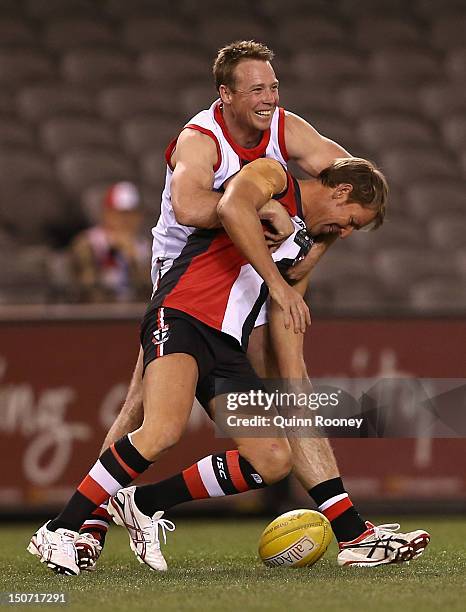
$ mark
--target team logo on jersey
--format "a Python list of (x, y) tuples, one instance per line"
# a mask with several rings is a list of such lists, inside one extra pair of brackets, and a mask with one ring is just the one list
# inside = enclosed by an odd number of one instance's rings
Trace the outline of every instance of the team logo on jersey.
[(296, 233), (294, 238), (294, 242), (300, 247), (304, 254), (307, 254), (313, 244), (313, 239), (306, 229), (301, 229)]
[(152, 343), (155, 345), (160, 345), (164, 343), (168, 340), (170, 336), (170, 331), (169, 326), (170, 325), (166, 324), (159, 328), (155, 331), (153, 333)]

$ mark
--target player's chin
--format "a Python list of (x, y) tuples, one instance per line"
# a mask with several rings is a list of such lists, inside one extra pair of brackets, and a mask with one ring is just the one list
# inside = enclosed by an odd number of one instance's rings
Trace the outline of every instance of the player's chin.
[(263, 130), (270, 128), (272, 120), (273, 114), (272, 112), (269, 116), (261, 116), (255, 113), (254, 112), (252, 121), (253, 119), (254, 126), (256, 129)]

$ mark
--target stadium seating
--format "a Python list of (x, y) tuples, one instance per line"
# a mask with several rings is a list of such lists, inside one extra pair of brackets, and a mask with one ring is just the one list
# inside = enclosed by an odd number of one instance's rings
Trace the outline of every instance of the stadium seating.
[(160, 190), (160, 194), (165, 179), (166, 167), (161, 162), (164, 158), (165, 146), (161, 146), (157, 149), (152, 149), (142, 156), (140, 167), (142, 179), (145, 183)]
[(142, 52), (157, 49), (161, 50), (168, 47), (175, 48), (178, 46), (185, 47), (196, 44), (196, 40), (192, 28), (186, 27), (180, 22), (167, 19), (155, 18), (133, 18), (124, 23), (122, 36), (124, 44), (131, 50), (138, 52)]
[(31, 180), (21, 183), (4, 183), (0, 196), (0, 224), (7, 228), (18, 245), (35, 245), (51, 243), (55, 232), (60, 231), (60, 227), (68, 223), (70, 212), (64, 204), (64, 198), (58, 186), (53, 182), (47, 182), (43, 180)]
[(179, 106), (181, 123), (182, 125), (192, 117), (192, 108), (201, 109), (209, 108), (213, 101), (218, 97), (218, 93), (212, 83), (207, 83), (199, 85), (194, 85), (187, 87), (182, 96), (176, 95), (172, 95), (170, 96), (173, 109)]
[(36, 19), (45, 20), (62, 17), (95, 17), (99, 11), (99, 3), (89, 0), (67, 0), (65, 4), (62, 0), (25, 0), (24, 5), (26, 15), (31, 18)]
[[(238, 0), (234, 3), (220, 3), (216, 0), (182, 0), (172, 3), (135, 0), (0, 0), (0, 178), (3, 188), (0, 197), (0, 251), (66, 243), (72, 229), (94, 221), (104, 189), (114, 180), (133, 179), (143, 187), (147, 229), (156, 222), (165, 174), (163, 155), (166, 145), (197, 110), (208, 107), (217, 96), (211, 75), (211, 63), (218, 47), (236, 38), (254, 37), (265, 41), (277, 52), (274, 68), (279, 79), (282, 105), (307, 118), (322, 134), (340, 143), (353, 154), (373, 159), (388, 176), (391, 190), (385, 227), (375, 234), (356, 233), (348, 240), (333, 247), (316, 273), (312, 290), (312, 302), (329, 312), (393, 312), (400, 307), (422, 312), (459, 312), (464, 299), (460, 280), (464, 263), (464, 178), (466, 174), (466, 53), (464, 0), (377, 0), (287, 0), (286, 9), (280, 0)], [(19, 282), (31, 278), (25, 267), (33, 255), (28, 250), (16, 267), (17, 283), (0, 275), (0, 300), (26, 299)], [(38, 253), (37, 268), (66, 270), (65, 257), (47, 248)], [(50, 299), (50, 290), (31, 281), (31, 294), (41, 300)]]
[(422, 87), (420, 91), (419, 99), (422, 109), (426, 116), (433, 120), (440, 120), (451, 115), (453, 113), (466, 113), (466, 91), (464, 86), (446, 81), (439, 82), (441, 83), (436, 82)]
[(464, 181), (461, 181), (459, 176), (454, 179), (450, 179), (433, 176), (433, 177), (417, 182), (410, 183), (406, 185), (405, 198), (405, 204), (411, 215), (420, 222), (443, 216), (445, 213), (450, 214), (457, 214), (464, 213)]
[(40, 137), (44, 150), (51, 154), (56, 155), (78, 148), (83, 148), (88, 147), (89, 149), (102, 148), (113, 149), (118, 146), (118, 140), (114, 130), (103, 121), (91, 118), (71, 117), (56, 117), (43, 122), (40, 129)]
[(340, 0), (340, 11), (348, 18), (353, 19), (363, 15), (371, 15), (387, 17), (394, 15), (404, 15), (409, 12), (407, 5), (403, 0), (377, 0), (377, 2), (373, 2), (370, 0)]
[(382, 169), (387, 173), (389, 179), (393, 180), (397, 186), (402, 187), (422, 178), (457, 178), (459, 174), (459, 168), (454, 157), (447, 154), (447, 152), (434, 148), (430, 149), (423, 147), (406, 146), (408, 147), (399, 147), (388, 150), (380, 155)]
[(416, 282), (434, 277), (442, 278), (452, 276), (452, 262), (429, 248), (422, 249), (411, 247), (402, 248), (398, 247), (380, 250), (374, 254), (374, 263), (379, 277), (386, 289), (400, 300), (405, 300), (409, 289)]
[[(122, 141), (125, 148), (130, 154), (138, 156), (152, 149), (157, 148), (164, 150), (168, 145), (178, 134), (180, 130), (180, 125), (178, 121), (165, 122), (161, 124), (159, 119), (156, 115), (152, 115), (136, 117), (122, 125)], [(160, 158), (160, 163), (163, 168), (163, 158)]]
[(95, 107), (93, 95), (88, 90), (71, 86), (66, 86), (60, 83), (53, 83), (55, 84), (45, 85), (40, 84), (30, 87), (28, 86), (20, 90), (17, 96), (18, 108), (19, 114), (29, 121), (37, 122), (48, 118), (52, 116), (64, 115), (77, 116), (86, 116), (95, 114)]
[(11, 48), (16, 46), (25, 47), (29, 46), (34, 48), (38, 43), (38, 38), (37, 34), (31, 26), (23, 20), (16, 18), (5, 18), (0, 5), (0, 44)]
[(7, 152), (3, 150), (0, 153), (0, 182), (3, 184), (7, 182), (21, 184), (28, 181), (34, 180), (53, 181), (54, 175), (52, 164), (37, 150), (23, 149), (12, 149)]
[(436, 21), (440, 17), (447, 15), (464, 15), (464, 4), (462, 0), (443, 0), (440, 8), (437, 0), (415, 0), (413, 3), (413, 8), (419, 16), (432, 21)]
[(9, 249), (5, 252), (0, 251), (0, 257), (4, 262), (7, 258), (10, 265), (0, 267), (0, 304), (17, 303), (43, 303), (47, 301), (49, 290), (49, 278), (47, 266), (50, 249), (44, 246), (35, 246), (26, 248)]
[(240, 18), (233, 18), (225, 19), (215, 12), (208, 17), (203, 18), (199, 25), (199, 40), (204, 41), (204, 45), (208, 45), (210, 52), (209, 58), (215, 54), (216, 50), (224, 45), (226, 40), (231, 41), (242, 39), (268, 40), (268, 30), (263, 21), (256, 21), (252, 19), (245, 20)]
[(195, 53), (186, 54), (184, 50), (178, 49), (171, 51), (165, 50), (156, 52), (149, 51), (141, 55), (137, 64), (137, 69), (141, 77), (154, 84), (159, 87), (163, 87), (169, 85), (178, 85), (181, 81), (184, 85), (190, 83), (196, 83), (203, 80), (206, 81), (210, 78), (210, 70), (209, 65), (201, 54)]
[(62, 183), (71, 193), (78, 194), (84, 189), (96, 183), (106, 182), (110, 183), (125, 180), (134, 180), (135, 176), (134, 168), (129, 160), (118, 151), (110, 152), (103, 151), (99, 152), (86, 149), (70, 151), (61, 156), (57, 163), (57, 168), (58, 176)]
[(46, 26), (42, 38), (44, 44), (50, 49), (56, 52), (63, 52), (67, 50), (79, 47), (83, 48), (87, 46), (118, 47), (118, 43), (117, 38), (113, 30), (108, 24), (91, 19), (73, 18), (75, 19), (65, 19), (50, 21)]
[(20, 3), (16, 0), (0, 0), (0, 15), (7, 17), (22, 17), (22, 7)]
[(434, 146), (437, 136), (431, 123), (420, 119), (415, 115), (407, 114), (403, 114), (399, 113), (388, 113), (365, 116), (361, 116), (358, 128), (358, 136), (361, 142), (369, 149), (376, 151), (404, 145), (427, 146), (427, 147)]
[(382, 47), (411, 46), (425, 47), (424, 33), (418, 22), (412, 20), (408, 20), (404, 14), (403, 17), (392, 17), (385, 15), (372, 16), (362, 18), (355, 21), (354, 28), (354, 41), (359, 47), (368, 51)]
[(171, 7), (166, 3), (155, 2), (152, 0), (132, 0), (129, 2), (126, 0), (104, 0), (104, 7), (106, 12), (110, 17), (118, 19), (125, 20), (129, 17), (133, 16), (138, 17), (142, 17), (151, 16), (158, 17)]
[(145, 114), (158, 113), (158, 115), (176, 114), (178, 101), (171, 91), (165, 91), (159, 87), (118, 86), (102, 89), (98, 96), (98, 105), (101, 115), (106, 118), (113, 121), (122, 121)]
[(23, 122), (18, 121), (11, 118), (2, 118), (0, 115), (0, 150), (4, 150), (13, 147), (34, 147), (35, 143), (34, 134), (28, 125)]
[(346, 115), (352, 118), (355, 117), (362, 120), (368, 115), (378, 113), (395, 113), (399, 112), (417, 114), (419, 107), (418, 94), (417, 89), (404, 85), (393, 84), (390, 88), (386, 88), (384, 83), (370, 82), (359, 85), (351, 84), (343, 88), (340, 92), (338, 96), (334, 96), (336, 102), (339, 106), (340, 112), (343, 110)]
[(464, 83), (466, 76), (466, 47), (463, 46), (450, 51), (445, 61), (445, 72), (451, 79), (458, 82), (458, 84)]
[(425, 49), (413, 48), (409, 46), (401, 47), (397, 46), (391, 48), (375, 50), (371, 55), (368, 64), (369, 70), (374, 79), (382, 81), (386, 84), (389, 83), (406, 83), (411, 86), (416, 85), (421, 85), (437, 78), (441, 71), (441, 61), (437, 54), (430, 49)]
[(37, 49), (8, 47), (0, 48), (0, 87), (11, 87), (14, 85), (28, 84), (50, 80), (56, 76), (57, 68), (54, 63), (45, 53), (41, 52)]
[(447, 117), (441, 126), (442, 133), (445, 145), (454, 150), (460, 151), (465, 148), (466, 138), (466, 114), (459, 114)]
[(133, 61), (121, 50), (112, 50), (93, 48), (84, 48), (77, 50), (72, 50), (65, 53), (61, 62), (61, 70), (64, 77), (68, 83), (83, 86), (102, 86), (102, 84), (119, 83), (123, 81), (129, 82), (135, 80)]
[(292, 57), (291, 68), (295, 76), (302, 79), (305, 78), (314, 82), (323, 83), (333, 82), (343, 86), (346, 83), (353, 83), (362, 80), (365, 65), (365, 61), (363, 56), (354, 51), (352, 52), (344, 48), (338, 49), (330, 47), (316, 47), (296, 54)]
[(438, 16), (431, 23), (431, 32), (430, 39), (436, 47), (442, 50), (457, 47), (459, 43), (464, 45), (464, 38), (466, 30), (466, 16), (463, 14), (448, 14)]
[(453, 276), (447, 277), (429, 279), (415, 284), (409, 291), (409, 302), (414, 311), (426, 315), (436, 312), (440, 314), (452, 314), (463, 315), (466, 308), (466, 286), (459, 283), (456, 277)]
[(295, 49), (304, 49), (309, 46), (314, 47), (318, 45), (335, 45), (339, 46), (344, 45), (347, 41), (347, 33), (343, 23), (339, 20), (321, 16), (299, 16), (295, 15), (291, 17), (284, 16), (279, 32), (278, 40), (280, 45), (284, 48)]
[(430, 221), (429, 226), (429, 236), (431, 245), (436, 249), (450, 250), (452, 253), (455, 249), (466, 248), (466, 236), (464, 220), (464, 215), (457, 213), (448, 214), (448, 211), (442, 211), (442, 214)]

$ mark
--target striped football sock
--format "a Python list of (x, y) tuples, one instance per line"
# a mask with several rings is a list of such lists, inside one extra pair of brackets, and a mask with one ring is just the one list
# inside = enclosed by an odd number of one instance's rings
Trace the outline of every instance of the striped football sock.
[(345, 489), (341, 478), (337, 477), (323, 482), (310, 489), (309, 493), (316, 503), (319, 511), (327, 517), (331, 524), (333, 531), (338, 542), (345, 542), (353, 540), (363, 533), (367, 529), (366, 525), (354, 507)]
[(103, 545), (110, 524), (112, 519), (107, 510), (107, 502), (104, 502), (93, 511), (81, 526), (80, 533), (89, 533)]
[(140, 511), (151, 517), (157, 510), (166, 510), (176, 505), (189, 501), (231, 495), (267, 486), (263, 479), (249, 462), (241, 456), (237, 450), (231, 450), (226, 452), (205, 457), (180, 473), (159, 483), (137, 487), (135, 494), (135, 502)]
[(79, 530), (84, 522), (99, 506), (105, 502), (120, 489), (129, 485), (135, 478), (152, 464), (144, 458), (132, 444), (128, 435), (126, 435), (112, 445), (101, 455), (88, 474), (80, 484), (71, 499), (61, 513), (48, 524), (48, 528), (53, 531), (61, 527), (75, 531)]

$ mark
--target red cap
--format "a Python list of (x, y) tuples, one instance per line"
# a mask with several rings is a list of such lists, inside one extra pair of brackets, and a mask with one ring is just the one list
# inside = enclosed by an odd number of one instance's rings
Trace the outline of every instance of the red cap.
[(120, 211), (130, 211), (139, 208), (141, 201), (140, 193), (136, 185), (130, 182), (119, 182), (110, 187), (107, 191), (104, 197), (104, 204), (105, 208)]

